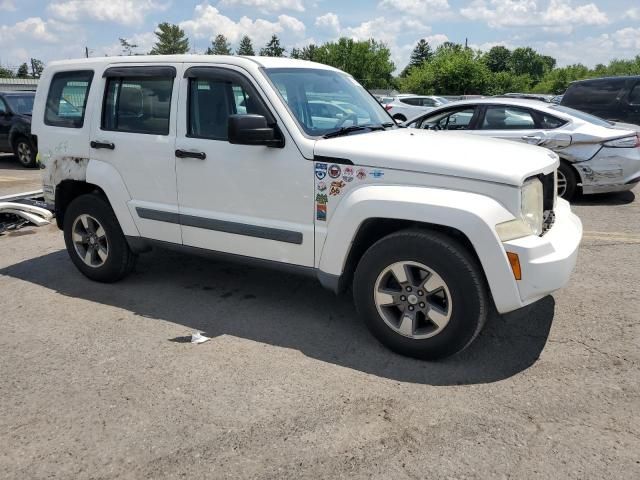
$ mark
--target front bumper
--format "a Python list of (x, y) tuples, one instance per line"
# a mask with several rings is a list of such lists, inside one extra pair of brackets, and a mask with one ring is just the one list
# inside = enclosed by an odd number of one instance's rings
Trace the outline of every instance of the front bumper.
[(565, 286), (568, 282), (577, 260), (578, 250), (582, 237), (582, 225), (580, 219), (572, 213), (568, 202), (558, 198), (555, 211), (556, 219), (552, 228), (543, 237), (529, 236), (502, 243), (506, 252), (512, 252), (518, 255), (522, 273), (521, 280), (516, 281), (522, 306), (527, 305)]

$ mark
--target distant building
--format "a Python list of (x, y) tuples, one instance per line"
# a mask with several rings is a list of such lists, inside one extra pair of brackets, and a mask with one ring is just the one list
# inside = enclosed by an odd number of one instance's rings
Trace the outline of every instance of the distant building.
[(35, 91), (37, 87), (38, 83), (38, 79), (12, 78), (0, 78), (0, 91), (22, 91), (26, 90), (31, 91)]

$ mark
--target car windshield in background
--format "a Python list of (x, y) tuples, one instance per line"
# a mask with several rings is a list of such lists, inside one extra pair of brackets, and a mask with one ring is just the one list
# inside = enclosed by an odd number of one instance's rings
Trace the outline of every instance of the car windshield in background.
[(30, 114), (32, 113), (35, 95), (7, 95), (5, 99), (9, 104), (13, 111), (19, 114)]
[(352, 127), (378, 126), (393, 123), (383, 107), (359, 84), (351, 76), (331, 70), (290, 68), (273, 68), (264, 70), (285, 101), (305, 133), (312, 136), (320, 136)]
[(549, 107), (549, 108), (568, 114), (595, 125), (610, 128), (613, 126), (611, 122), (609, 122), (599, 117), (586, 113), (582, 111), (560, 105), (554, 105)]

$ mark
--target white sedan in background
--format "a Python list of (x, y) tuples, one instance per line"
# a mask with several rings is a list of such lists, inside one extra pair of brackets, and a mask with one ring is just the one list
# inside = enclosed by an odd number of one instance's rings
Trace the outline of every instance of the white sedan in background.
[(580, 188), (583, 194), (623, 191), (631, 189), (640, 182), (640, 134), (634, 126), (614, 124), (586, 113), (562, 106), (535, 100), (499, 98), (488, 98), (476, 100), (453, 102), (406, 122), (407, 127), (435, 130), (445, 132), (452, 130), (522, 142), (542, 146), (554, 151), (560, 156), (561, 162), (558, 171), (558, 195), (570, 200)]
[(426, 96), (407, 94), (402, 94), (392, 97), (384, 97), (382, 103), (385, 108), (395, 121), (403, 122), (418, 115), (432, 111), (433, 109), (449, 103), (449, 100), (438, 96)]

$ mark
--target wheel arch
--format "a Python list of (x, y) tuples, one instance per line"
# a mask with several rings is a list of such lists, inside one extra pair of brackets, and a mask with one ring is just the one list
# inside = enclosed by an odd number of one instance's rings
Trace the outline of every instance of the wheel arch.
[(348, 285), (358, 261), (369, 246), (390, 233), (407, 228), (418, 228), (439, 232), (457, 240), (477, 259), (489, 286), (494, 301), (499, 311), (509, 311), (521, 307), (519, 292), (502, 244), (495, 231), (496, 224), (513, 219), (513, 215), (492, 198), (473, 193), (424, 187), (376, 186), (360, 188), (343, 199), (331, 219), (318, 264), (319, 278), (324, 285), (336, 291), (344, 290)]

